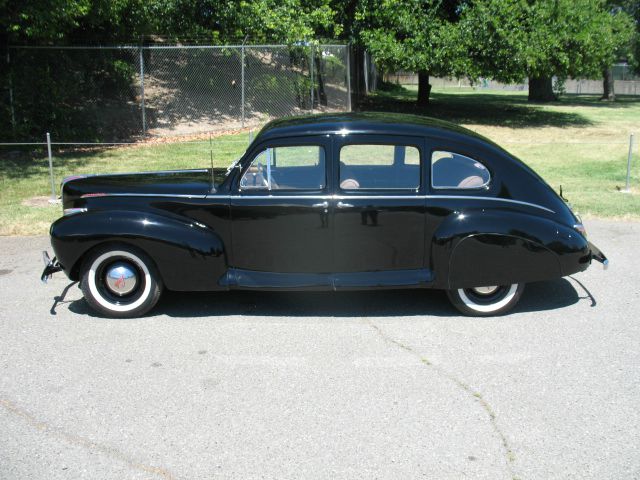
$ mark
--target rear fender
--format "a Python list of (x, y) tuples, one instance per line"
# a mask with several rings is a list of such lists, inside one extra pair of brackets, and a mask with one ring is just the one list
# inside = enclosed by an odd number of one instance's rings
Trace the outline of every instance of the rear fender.
[(223, 240), (216, 232), (204, 225), (186, 218), (180, 218), (139, 211), (102, 211), (96, 210), (61, 218), (52, 225), (50, 232), (52, 247), (66, 274), (73, 280), (79, 280), (81, 263), (90, 250), (102, 244), (115, 242), (129, 244), (140, 249), (150, 256), (157, 266), (165, 286), (170, 290), (201, 291), (221, 289), (217, 281), (225, 272), (227, 268), (226, 252)]
[(586, 269), (590, 261), (588, 243), (585, 238), (573, 229), (547, 218), (516, 211), (493, 211), (486, 209), (476, 209), (450, 215), (441, 224), (436, 231), (431, 248), (431, 258), (436, 274), (436, 287), (449, 289), (547, 280), (564, 276)]

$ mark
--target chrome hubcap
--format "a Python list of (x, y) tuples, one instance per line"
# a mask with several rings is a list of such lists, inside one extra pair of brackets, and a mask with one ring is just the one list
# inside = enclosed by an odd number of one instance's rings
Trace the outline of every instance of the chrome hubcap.
[(476, 287), (472, 289), (475, 292), (482, 295), (489, 295), (496, 292), (496, 290), (500, 287), (496, 286), (485, 286), (481, 287)]
[(128, 294), (134, 291), (138, 283), (138, 280), (136, 270), (131, 264), (124, 262), (117, 262), (110, 266), (105, 275), (105, 282), (109, 290), (116, 295), (123, 296)]

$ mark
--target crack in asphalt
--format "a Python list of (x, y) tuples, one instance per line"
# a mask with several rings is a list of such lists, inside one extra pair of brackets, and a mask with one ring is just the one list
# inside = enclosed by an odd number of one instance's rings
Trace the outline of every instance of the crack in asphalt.
[(158, 476), (166, 480), (174, 480), (174, 476), (169, 471), (164, 468), (145, 464), (137, 461), (126, 454), (113, 447), (102, 445), (94, 441), (75, 434), (69, 433), (59, 428), (39, 420), (34, 416), (14, 403), (1, 397), (0, 404), (10, 413), (25, 420), (27, 424), (39, 431), (65, 441), (73, 445), (103, 454), (113, 459), (121, 461), (127, 464), (130, 468), (138, 470)]
[(515, 460), (515, 456), (505, 435), (497, 424), (496, 416), (495, 412), (491, 406), (484, 398), (481, 393), (477, 391), (448, 371), (442, 367), (434, 363), (411, 347), (397, 340), (388, 334), (375, 323), (367, 318), (367, 322), (383, 340), (394, 345), (415, 357), (423, 364), (434, 369), (438, 374), (452, 382), (461, 389), (483, 408), (488, 415), (491, 426), (499, 438), (504, 452), (507, 467), (512, 480), (519, 480), (515, 474), (513, 464)]

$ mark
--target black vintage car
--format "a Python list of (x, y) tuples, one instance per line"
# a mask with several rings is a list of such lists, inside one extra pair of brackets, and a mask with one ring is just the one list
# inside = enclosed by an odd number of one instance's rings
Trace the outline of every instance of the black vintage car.
[(433, 288), (446, 290), (453, 304), (468, 315), (494, 315), (506, 312), (518, 302), (526, 282), (554, 279), (585, 270), (594, 259), (607, 265), (606, 257), (586, 239), (584, 227), (568, 206), (534, 171), (492, 142), (464, 128), (438, 120), (406, 115), (357, 113), (298, 117), (274, 121), (266, 125), (238, 161), (228, 168), (71, 177), (62, 182), (63, 216), (50, 227), (51, 242), (57, 259), (48, 262), (42, 279), (62, 269), (71, 280), (79, 280), (86, 302), (99, 313), (117, 318), (143, 315), (156, 304), (163, 289), (182, 291), (206, 291), (240, 289), (273, 290), (338, 290), (388, 288)]

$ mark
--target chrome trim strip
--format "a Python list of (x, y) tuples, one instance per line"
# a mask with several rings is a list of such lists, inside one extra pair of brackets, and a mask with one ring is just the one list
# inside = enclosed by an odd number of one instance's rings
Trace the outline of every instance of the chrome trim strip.
[(275, 200), (280, 199), (319, 199), (328, 200), (363, 199), (367, 200), (372, 199), (424, 199), (424, 196), (409, 195), (403, 196), (395, 195), (397, 196), (385, 195), (374, 196), (366, 195), (355, 196), (337, 195), (228, 195), (232, 199), (258, 199), (262, 200), (271, 199)]
[(121, 172), (94, 174), (85, 175), (87, 177), (104, 176), (118, 176), (133, 175), (156, 174), (164, 174), (184, 173), (188, 172), (197, 173), (208, 172), (210, 169), (176, 169), (174, 170), (168, 170), (146, 171)]
[(88, 208), (68, 208), (63, 210), (63, 214), (64, 216), (68, 216), (86, 212)]
[(229, 195), (228, 197), (231, 201), (238, 200), (298, 200), (302, 199), (319, 200), (331, 200), (335, 198), (330, 195), (310, 195), (306, 196), (282, 195), (265, 196), (239, 195)]
[(413, 195), (407, 194), (409, 195), (333, 195), (331, 198), (338, 200), (342, 200), (349, 199), (347, 200), (370, 199), (424, 199), (428, 197), (421, 195)]
[(495, 201), (511, 203), (527, 206), (540, 209), (552, 213), (556, 213), (556, 212), (546, 207), (536, 204), (524, 201), (494, 197), (468, 196), (461, 196), (449, 195), (445, 196), (435, 195), (427, 195), (426, 198), (429, 199), (437, 199), (441, 198), (448, 199), (469, 199), (480, 200)]
[[(466, 200), (481, 200), (503, 202), (527, 206), (543, 210), (552, 213), (556, 212), (546, 207), (532, 203), (518, 200), (492, 197), (453, 195), (385, 195), (227, 195), (232, 199), (275, 199), (316, 199), (343, 200), (347, 199), (352, 200), (364, 199), (362, 200), (385, 199), (443, 199)], [(222, 198), (226, 196), (220, 196), (217, 198)]]
[[(207, 198), (207, 195), (175, 194), (167, 194), (145, 193), (99, 193), (95, 194), (89, 194), (83, 195), (79, 198), (90, 198), (113, 197), (155, 197), (184, 198), (203, 199)], [(216, 196), (219, 198), (223, 198), (226, 196)]]
[(436, 200), (440, 199), (471, 200), (503, 202), (526, 206), (543, 210), (552, 213), (557, 213), (546, 207), (532, 203), (518, 200), (492, 197), (441, 195), (417, 195), (413, 196), (409, 195), (404, 196), (396, 195), (355, 195), (351, 196), (341, 195), (223, 195), (211, 194), (207, 195), (173, 194), (137, 193), (104, 193), (101, 197), (149, 197), (207, 199), (229, 199), (236, 200), (240, 199), (263, 200), (281, 200), (304, 199), (341, 200), (356, 200), (360, 199), (365, 200), (390, 199), (395, 200), (418, 199)]

